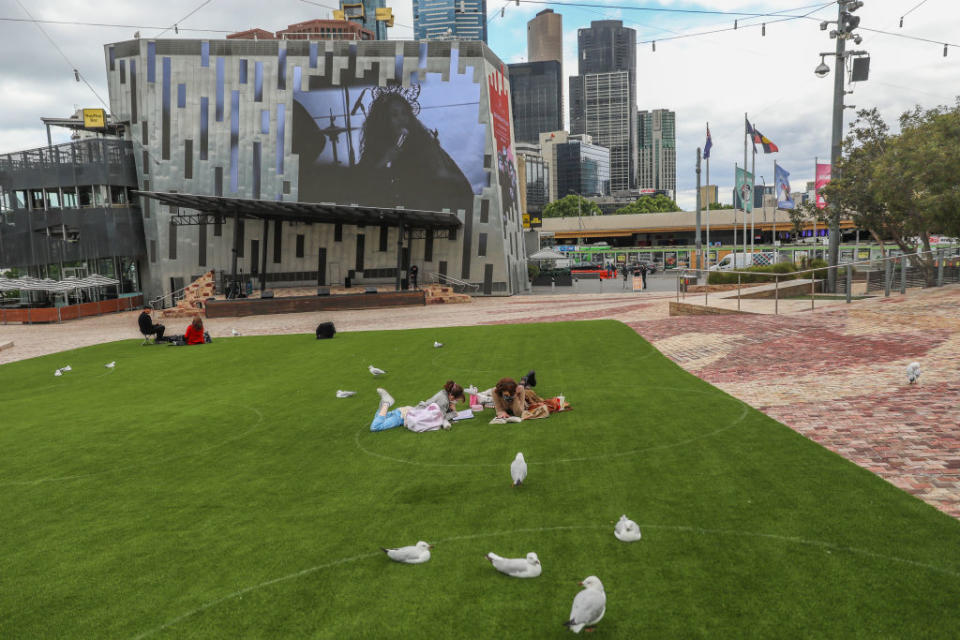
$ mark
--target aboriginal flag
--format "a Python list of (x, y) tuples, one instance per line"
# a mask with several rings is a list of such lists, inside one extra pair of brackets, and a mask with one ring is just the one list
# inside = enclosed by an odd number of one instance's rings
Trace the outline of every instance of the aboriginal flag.
[(760, 132), (747, 121), (746, 121), (746, 133), (750, 136), (756, 150), (756, 144), (761, 144), (765, 154), (767, 154), (780, 151), (779, 150), (778, 146)]

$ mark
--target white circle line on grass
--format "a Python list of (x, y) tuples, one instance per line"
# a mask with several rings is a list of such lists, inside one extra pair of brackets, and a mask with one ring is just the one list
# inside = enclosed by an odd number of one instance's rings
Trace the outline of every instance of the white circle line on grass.
[[(703, 535), (703, 534), (758, 538), (822, 548), (831, 551), (847, 552), (856, 555), (910, 565), (954, 577), (960, 577), (960, 573), (950, 569), (909, 559), (881, 554), (861, 549), (793, 536), (787, 536), (776, 534), (705, 528), (683, 525), (663, 525), (641, 524), (640, 529), (657, 529)], [(133, 640), (141, 640), (173, 626), (184, 620), (209, 609), (221, 603), (269, 586), (298, 578), (324, 569), (365, 559), (380, 556), (381, 552), (372, 552), (343, 558), (322, 564), (243, 588), (203, 604), (160, 625), (134, 636)], [(525, 528), (465, 535), (436, 540), (434, 544), (526, 533), (544, 533), (556, 531), (608, 529), (612, 538), (614, 526), (610, 525), (567, 525), (548, 527)]]
[[(527, 461), (528, 466), (536, 465), (581, 462), (599, 460), (609, 460), (638, 454), (651, 451), (667, 449), (684, 445), (713, 436), (728, 430), (740, 424), (748, 416), (750, 408), (744, 404), (741, 414), (730, 423), (713, 431), (672, 443), (645, 447), (622, 452), (572, 458), (560, 458), (551, 460), (535, 461)], [(360, 439), (361, 434), (370, 432), (362, 428), (355, 433), (355, 446), (366, 454), (375, 457), (394, 462), (426, 467), (463, 468), (498, 467), (504, 466), (504, 463), (441, 463), (416, 461), (392, 456), (372, 451), (363, 446)]]
[(172, 460), (206, 452), (244, 438), (258, 428), (264, 422), (264, 416), (257, 408), (249, 407), (243, 407), (257, 414), (257, 420), (250, 428), (239, 434), (216, 443), (191, 451), (138, 463), (111, 468), (104, 470), (90, 473), (67, 476), (51, 477), (28, 480), (6, 480), (0, 479), (0, 486), (21, 486), (36, 485), (49, 482), (56, 482), (93, 477), (124, 470), (136, 469), (163, 463)]

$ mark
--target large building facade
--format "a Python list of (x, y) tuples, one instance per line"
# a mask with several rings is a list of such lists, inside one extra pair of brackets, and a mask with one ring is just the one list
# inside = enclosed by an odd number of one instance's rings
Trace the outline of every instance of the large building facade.
[[(232, 272), (234, 259), (245, 275), (257, 274), (270, 286), (398, 281), (410, 265), (418, 265), (424, 281), (434, 274), (458, 279), (487, 294), (511, 294), (526, 289), (526, 269), (507, 80), (499, 70), (503, 64), (480, 42), (373, 42), (147, 40), (139, 39), (105, 46), (111, 112), (127, 124), (140, 190), (154, 194), (141, 200), (146, 257), (140, 276), (149, 295), (171, 292), (209, 269)], [(171, 199), (190, 197), (236, 213), (207, 215), (170, 205)], [(442, 220), (443, 231), (410, 220)], [(380, 210), (378, 222), (372, 223), (368, 212)]]
[(544, 9), (527, 23), (527, 39), (528, 53), (527, 58), (528, 62), (554, 61), (562, 63), (563, 57), (563, 45), (562, 16), (551, 9)]
[(631, 101), (635, 92), (628, 71), (606, 73), (584, 74), (570, 78), (571, 134), (588, 134), (594, 143), (609, 149), (610, 161), (610, 189), (612, 193), (623, 192), (635, 188), (636, 144), (632, 126), (635, 122), (636, 113)]
[(413, 0), (414, 31), (416, 40), (430, 40), (434, 39), (451, 40), (479, 40), (487, 43), (486, 0)]
[(654, 109), (656, 110), (638, 112), (639, 188), (669, 191), (672, 199), (676, 197), (676, 127), (675, 112), (665, 109)]
[(555, 131), (563, 129), (562, 72), (560, 62), (552, 61), (518, 63), (508, 65), (516, 142), (538, 144), (540, 133)]
[(562, 198), (571, 194), (591, 197), (610, 195), (611, 163), (609, 150), (584, 140), (571, 139), (555, 146), (555, 168), (558, 197)]
[(578, 76), (569, 78), (570, 126), (572, 134), (589, 134), (596, 144), (609, 148), (611, 153), (611, 190), (617, 193), (637, 188), (637, 169), (638, 165), (636, 107), (636, 30), (624, 27), (620, 20), (591, 21), (591, 27), (578, 30)]

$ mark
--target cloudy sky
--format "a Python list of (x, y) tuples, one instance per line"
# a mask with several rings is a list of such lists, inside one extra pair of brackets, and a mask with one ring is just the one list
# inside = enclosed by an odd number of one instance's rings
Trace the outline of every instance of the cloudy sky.
[[(780, 153), (757, 157), (757, 175), (773, 183), (773, 158), (790, 171), (794, 190), (813, 178), (814, 159), (829, 157), (834, 59), (826, 59), (832, 73), (824, 80), (812, 74), (822, 52), (834, 50), (834, 41), (818, 27), (821, 20), (836, 19), (836, 4), (809, 0), (704, 0), (697, 2), (666, 0), (585, 0), (594, 7), (550, 6), (564, 17), (564, 75), (576, 74), (576, 32), (592, 20), (619, 19), (638, 33), (638, 105), (640, 109), (667, 108), (677, 112), (678, 202), (687, 209), (694, 208), (695, 150), (704, 143), (706, 121), (710, 123), (714, 144), (711, 165), (711, 182), (720, 186), (720, 200), (730, 202), (734, 163), (743, 161), (743, 114), (782, 149)], [(129, 39), (138, 29), (143, 37), (155, 37), (176, 22), (181, 34), (168, 31), (162, 37), (213, 38), (255, 26), (275, 31), (302, 20), (329, 16), (336, 0), (167, 0), (161, 3), (133, 0), (0, 0), (0, 90), (5, 97), (0, 124), (0, 153), (45, 145), (41, 116), (69, 116), (76, 108), (101, 106), (98, 97), (107, 98), (102, 44)], [(859, 108), (877, 107), (892, 125), (899, 114), (915, 105), (953, 104), (960, 92), (960, 3), (956, 0), (866, 0), (856, 14), (861, 17), (862, 45), (847, 47), (871, 53), (870, 81), (855, 84), (846, 102)], [(490, 46), (506, 63), (526, 60), (526, 22), (548, 5), (541, 3), (488, 0)], [(390, 38), (412, 38), (412, 8), (410, 0), (387, 0), (397, 17)], [(44, 33), (28, 20), (27, 10), (37, 20), (127, 25), (120, 27), (42, 24)], [(746, 17), (735, 12), (810, 16), (806, 18)], [(706, 35), (676, 37), (720, 29), (732, 29)], [(91, 88), (74, 78), (76, 67)], [(923, 42), (897, 36), (902, 34), (931, 41)], [(852, 120), (853, 111), (847, 109), (845, 124)], [(59, 131), (57, 141), (65, 141), (68, 134)], [(901, 29), (898, 20), (910, 10)], [(943, 43), (954, 45), (943, 55)], [(727, 12), (722, 15), (689, 11)], [(759, 24), (767, 22), (765, 37)]]

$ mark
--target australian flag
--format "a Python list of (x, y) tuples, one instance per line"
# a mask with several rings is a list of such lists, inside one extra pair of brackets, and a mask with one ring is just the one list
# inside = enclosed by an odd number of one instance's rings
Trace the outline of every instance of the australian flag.
[(751, 139), (756, 151), (756, 144), (761, 144), (765, 154), (767, 154), (780, 151), (779, 150), (778, 146), (761, 133), (746, 120), (746, 133), (751, 136)]
[(704, 159), (708, 159), (710, 156), (710, 151), (712, 147), (712, 140), (709, 128), (707, 125), (706, 134), (706, 142), (704, 146), (703, 157)]

